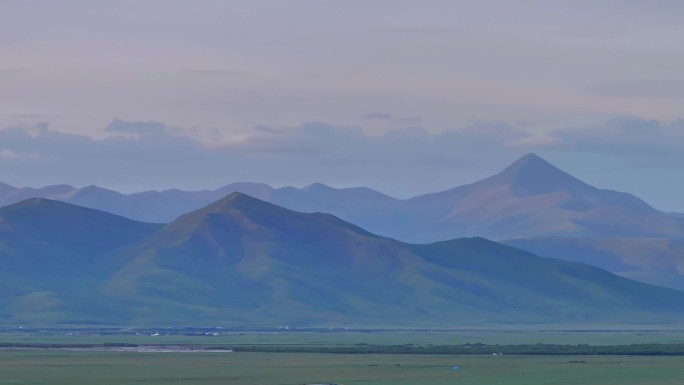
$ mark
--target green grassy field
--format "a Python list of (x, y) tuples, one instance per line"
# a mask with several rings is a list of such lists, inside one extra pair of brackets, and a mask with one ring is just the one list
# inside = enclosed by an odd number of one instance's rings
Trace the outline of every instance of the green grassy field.
[[(595, 385), (680, 385), (684, 379), (684, 357), (548, 356), (487, 356), (391, 355), (288, 354), (266, 353), (131, 353), (107, 352), (21, 351), (0, 351), (0, 384), (81, 385), (101, 384), (114, 385), (198, 384), (209, 385), (270, 385), (332, 382), (347, 385), (444, 385), (448, 384), (497, 385), (590, 384)], [(461, 369), (455, 372), (452, 365), (459, 365)]]
[[(94, 384), (117, 385), (197, 384), (208, 385), (289, 385), (313, 383), (325, 383), (379, 385), (439, 385), (443, 384), (512, 385), (574, 384), (609, 385), (679, 385), (684, 383), (684, 357), (642, 356), (558, 356), (377, 354), (256, 353), (236, 352), (193, 353), (183, 352), (164, 353), (48, 350), (35, 349), (31, 350), (0, 350), (0, 385), (21, 384), (89, 385)], [(289, 332), (228, 333), (217, 336), (147, 335), (129, 335), (0, 333), (0, 343), (100, 344), (105, 343), (163, 344), (191, 344), (233, 346), (247, 345), (260, 346), (344, 347), (362, 344), (377, 345), (440, 345), (473, 343), (502, 344), (527, 344), (544, 343), (605, 345), (643, 343), (683, 343), (684, 335), (681, 331), (654, 330), (648, 331), (542, 331), (528, 330), (490, 331), (465, 330), (450, 332), (315, 333)], [(451, 369), (454, 365), (462, 367), (458, 372)]]

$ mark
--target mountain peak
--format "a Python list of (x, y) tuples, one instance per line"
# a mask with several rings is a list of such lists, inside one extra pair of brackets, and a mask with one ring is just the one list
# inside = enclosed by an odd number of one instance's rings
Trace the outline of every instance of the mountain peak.
[(72, 206), (69, 204), (65, 203), (54, 200), (49, 199), (40, 197), (31, 197), (33, 198), (28, 198), (16, 203), (4, 207), (8, 209), (13, 208), (15, 209), (18, 208), (36, 206)]
[(31, 211), (40, 212), (47, 215), (53, 215), (67, 212), (71, 214), (78, 212), (84, 213), (88, 212), (95, 213), (100, 213), (107, 216), (120, 217), (117, 215), (95, 209), (88, 208), (57, 200), (40, 197), (32, 197), (10, 205), (5, 206), (0, 208), (0, 214), (10, 212), (26, 212)]
[(340, 219), (330, 214), (317, 213), (303, 213), (292, 210), (270, 203), (240, 192), (234, 192), (203, 208), (186, 214), (179, 217), (168, 226), (173, 229), (205, 226), (213, 228), (217, 226), (221, 228), (230, 227), (235, 231), (240, 228), (251, 231), (260, 228), (287, 233), (292, 232), (298, 233), (304, 231), (319, 232), (324, 233), (329, 230), (338, 231), (343, 229), (367, 236), (374, 236), (366, 231)]
[(227, 205), (246, 204), (254, 204), (259, 202), (267, 204), (267, 203), (251, 196), (238, 191), (234, 191), (223, 198), (215, 202), (209, 206), (218, 205), (223, 206)]
[(575, 192), (581, 192), (589, 190), (594, 188), (580, 180), (556, 167), (541, 157), (533, 153), (529, 153), (520, 158), (498, 174), (489, 179), (499, 184), (506, 184), (511, 186), (516, 191), (537, 194), (560, 191)]
[(193, 213), (223, 213), (239, 211), (240, 212), (257, 212), (287, 210), (278, 206), (243, 193), (235, 191), (229, 194), (223, 198), (203, 208), (187, 214), (185, 215), (189, 215)]
[(12, 191), (16, 190), (16, 188), (8, 184), (1, 182), (0, 183), (0, 194), (6, 194)]
[(221, 187), (209, 193), (221, 194), (225, 196), (230, 193), (235, 192), (241, 192), (256, 198), (264, 200), (267, 200), (273, 192), (274, 189), (270, 186), (266, 184), (262, 183), (246, 182), (236, 182)]
[(502, 173), (510, 174), (515, 173), (531, 171), (556, 172), (562, 172), (561, 170), (551, 164), (547, 161), (541, 157), (534, 153), (528, 153), (517, 160), (506, 168)]
[(301, 188), (300, 190), (305, 191), (320, 189), (327, 189), (327, 190), (331, 189), (331, 187), (319, 182), (315, 182)]
[(87, 223), (91, 224), (87, 226), (100, 226), (104, 227), (108, 224), (137, 223), (144, 227), (150, 227), (158, 228), (159, 225), (133, 221), (127, 218), (118, 215), (103, 211), (56, 200), (38, 197), (26, 199), (8, 206), (0, 207), (0, 218), (13, 218), (23, 223), (31, 223), (31, 227), (39, 227), (44, 228), (49, 226), (62, 227), (77, 227)]

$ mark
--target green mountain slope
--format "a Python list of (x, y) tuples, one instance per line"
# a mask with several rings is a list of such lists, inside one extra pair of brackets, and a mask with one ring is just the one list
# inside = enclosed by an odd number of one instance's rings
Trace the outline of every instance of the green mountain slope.
[(218, 202), (181, 217), (147, 239), (118, 252), (115, 257), (126, 264), (102, 286), (100, 295), (119, 305), (130, 323), (197, 324), (223, 322), (234, 324), (304, 325), (447, 326), (486, 323), (588, 322), (618, 324), (675, 321), (684, 314), (684, 293), (627, 280), (590, 266), (541, 257), (479, 238), (462, 239), (425, 245), (411, 245), (374, 235), (330, 215), (297, 213), (235, 192)]
[[(104, 212), (55, 201), (33, 198), (0, 209), (0, 305), (5, 319), (44, 320), (64, 319), (83, 316), (82, 301), (90, 297), (88, 290), (116, 267), (101, 260), (102, 255), (145, 238), (159, 229), (161, 225), (137, 222)], [(94, 301), (84, 308), (96, 313), (96, 308), (107, 308)]]

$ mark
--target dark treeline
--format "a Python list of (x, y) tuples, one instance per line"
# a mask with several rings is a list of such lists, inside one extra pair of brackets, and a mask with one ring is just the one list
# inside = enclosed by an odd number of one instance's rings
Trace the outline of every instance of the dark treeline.
[(124, 347), (138, 347), (138, 344), (122, 343), (109, 343), (96, 344), (82, 343), (71, 343), (67, 344), (63, 343), (0, 343), (0, 349), (4, 348), (7, 349), (13, 348), (32, 349), (90, 349)]
[(212, 350), (231, 350), (235, 352), (303, 353), (358, 354), (418, 354), (491, 355), (497, 354), (516, 355), (617, 355), (684, 356), (684, 344), (660, 344), (594, 345), (580, 344), (576, 345), (548, 344), (490, 345), (480, 343), (456, 345), (372, 345), (366, 344), (327, 346), (285, 345), (201, 345), (194, 344), (182, 345), (147, 344), (142, 345), (123, 343), (86, 344), (34, 343), (0, 343), (0, 349), (11, 349), (15, 348), (26, 349), (84, 349), (103, 350), (126, 347), (139, 348), (172, 348), (180, 351), (197, 349)]
[(440, 354), (471, 355), (488, 354), (530, 355), (684, 355), (684, 344), (646, 344), (612, 345), (599, 346), (593, 345), (530, 344), (508, 345), (491, 345), (477, 343), (473, 344), (453, 345), (372, 345), (360, 344), (352, 346), (289, 346), (257, 345), (232, 347), (237, 352), (272, 352), (295, 353), (327, 353), (350, 354)]

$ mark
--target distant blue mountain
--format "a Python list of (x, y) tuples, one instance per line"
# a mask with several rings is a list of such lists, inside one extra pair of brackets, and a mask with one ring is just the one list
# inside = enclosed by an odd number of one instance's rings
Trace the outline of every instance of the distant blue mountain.
[(233, 183), (215, 190), (190, 191), (172, 190), (123, 194), (93, 186), (78, 188), (65, 185), (51, 186), (38, 189), (22, 188), (0, 185), (0, 205), (11, 204), (30, 197), (39, 197), (57, 200), (110, 212), (137, 220), (148, 222), (167, 223), (184, 213), (201, 207), (219, 199), (234, 191), (241, 192), (295, 210), (307, 212), (328, 212), (377, 233), (412, 242), (430, 242), (462, 236), (481, 236), (497, 239), (562, 236), (601, 237), (660, 237), (684, 239), (684, 219), (679, 216), (660, 212), (632, 195), (593, 187), (560, 170), (534, 154), (527, 154), (498, 174), (480, 181), (441, 192), (427, 194), (404, 200), (397, 199), (365, 187), (338, 189), (317, 183), (301, 188), (288, 187), (276, 189), (264, 184), (254, 183)]

